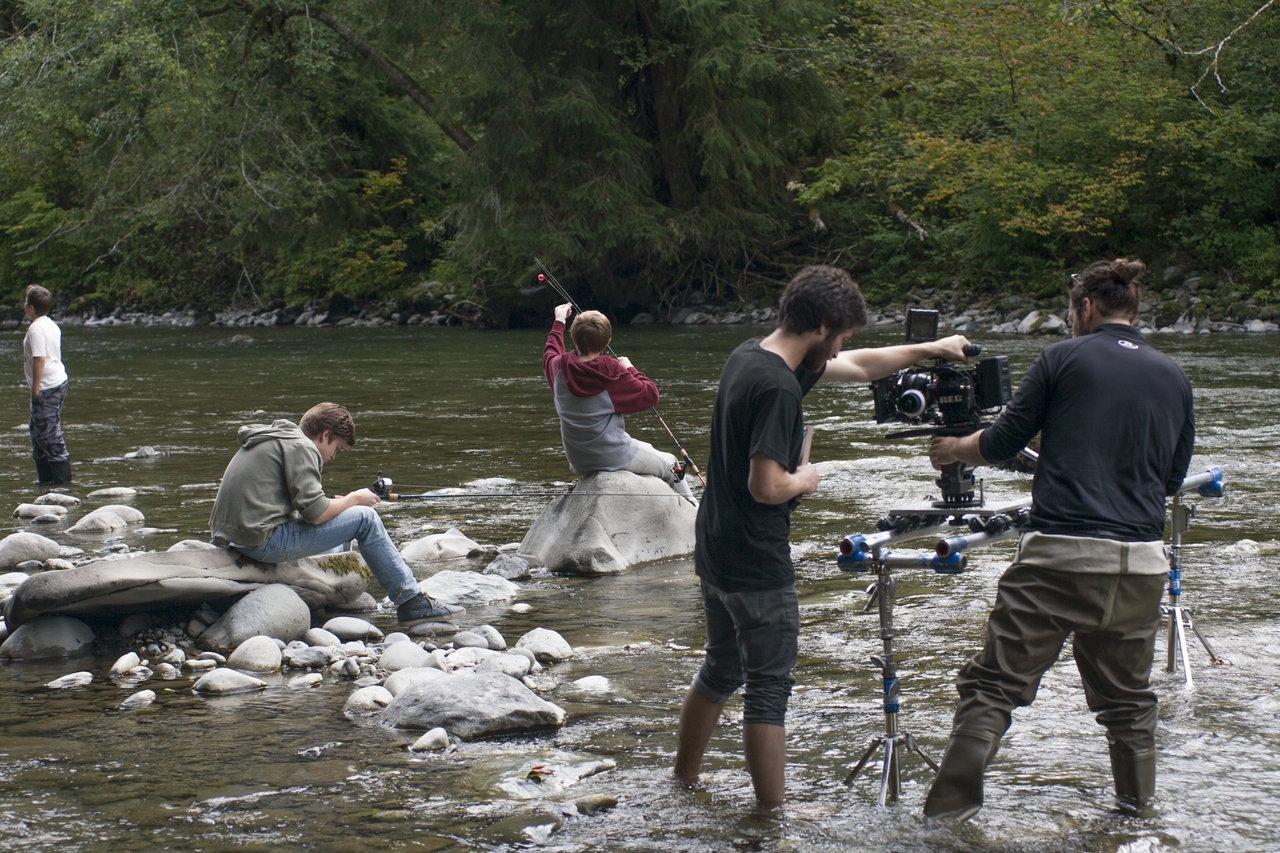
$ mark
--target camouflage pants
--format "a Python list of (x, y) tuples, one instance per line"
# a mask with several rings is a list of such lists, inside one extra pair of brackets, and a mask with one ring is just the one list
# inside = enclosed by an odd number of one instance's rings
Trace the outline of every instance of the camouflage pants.
[(57, 387), (41, 391), (38, 398), (32, 398), (29, 430), (33, 448), (33, 456), (37, 461), (60, 462), (69, 459), (69, 452), (64, 439), (60, 421), (61, 412), (68, 388), (69, 383), (65, 382)]

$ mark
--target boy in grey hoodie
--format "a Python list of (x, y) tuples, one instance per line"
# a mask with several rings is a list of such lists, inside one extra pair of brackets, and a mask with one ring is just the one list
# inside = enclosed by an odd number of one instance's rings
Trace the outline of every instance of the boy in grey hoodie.
[(227, 468), (217, 494), (210, 520), (213, 545), (235, 550), (258, 562), (275, 563), (337, 551), (355, 538), (372, 573), (397, 607), (397, 621), (403, 626), (455, 617), (466, 612), (460, 607), (440, 603), (421, 593), (413, 574), (391, 540), (373, 506), (381, 501), (369, 488), (331, 499), (325, 495), (321, 479), (322, 465), (355, 444), (354, 424), (349, 411), (339, 405), (325, 402), (312, 407), (296, 425), (282, 418), (269, 425), (245, 425), (237, 433), (241, 446)]

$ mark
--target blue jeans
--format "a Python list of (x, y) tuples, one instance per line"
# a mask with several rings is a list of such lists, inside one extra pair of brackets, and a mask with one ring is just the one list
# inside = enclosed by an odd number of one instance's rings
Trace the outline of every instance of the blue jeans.
[(370, 507), (358, 506), (348, 509), (323, 524), (312, 524), (298, 518), (277, 526), (263, 544), (251, 547), (232, 544), (235, 549), (251, 559), (265, 563), (277, 563), (340, 551), (352, 538), (358, 541), (361, 553), (374, 576), (397, 607), (419, 591), (416, 579), (390, 538), (377, 512)]

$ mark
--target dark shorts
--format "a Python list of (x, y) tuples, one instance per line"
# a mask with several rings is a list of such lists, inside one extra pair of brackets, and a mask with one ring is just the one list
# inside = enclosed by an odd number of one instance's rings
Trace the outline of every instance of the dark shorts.
[(701, 586), (708, 637), (705, 647), (705, 659), (693, 683), (693, 688), (712, 703), (723, 703), (744, 684), (744, 722), (784, 726), (788, 701), (794, 681), (792, 671), (797, 661), (799, 625), (798, 597), (794, 585), (772, 590), (728, 593), (704, 581)]

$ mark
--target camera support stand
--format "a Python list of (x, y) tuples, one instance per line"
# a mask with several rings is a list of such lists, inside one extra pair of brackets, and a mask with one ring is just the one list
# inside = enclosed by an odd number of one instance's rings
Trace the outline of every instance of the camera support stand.
[[(1188, 608), (1181, 604), (1181, 559), (1182, 535), (1188, 528), (1190, 519), (1195, 517), (1196, 505), (1184, 503), (1181, 491), (1173, 497), (1171, 504), (1171, 542), (1169, 548), (1169, 602), (1160, 609), (1170, 617), (1168, 631), (1166, 672), (1173, 672), (1180, 658), (1186, 690), (1194, 690), (1194, 682), (1188, 656), (1187, 630), (1193, 631), (1209, 655), (1213, 665), (1229, 665), (1229, 661), (1217, 655), (1205, 635), (1193, 621)], [(1221, 475), (1218, 471), (1216, 495), (1213, 491), (1201, 491), (1208, 496), (1214, 496), (1222, 494)]]
[[(872, 656), (871, 661), (880, 668), (882, 674), (885, 733), (872, 738), (865, 753), (843, 780), (846, 785), (850, 784), (882, 747), (885, 753), (877, 805), (883, 806), (888, 802), (897, 800), (900, 793), (900, 756), (903, 751), (915, 753), (936, 772), (939, 766), (916, 742), (912, 734), (898, 728), (898, 714), (900, 710), (899, 685), (893, 648), (894, 630), (893, 616), (894, 600), (894, 581), (890, 573), (893, 557), (875, 548), (871, 558), (866, 561), (876, 573), (876, 580), (868, 590), (869, 596), (866, 610), (873, 601), (878, 603), (880, 634), (883, 644), (883, 654)], [(910, 566), (917, 566), (922, 561), (908, 557)]]

